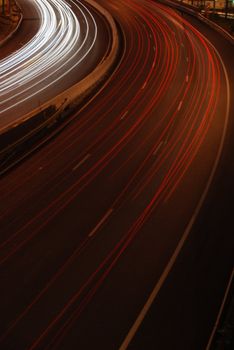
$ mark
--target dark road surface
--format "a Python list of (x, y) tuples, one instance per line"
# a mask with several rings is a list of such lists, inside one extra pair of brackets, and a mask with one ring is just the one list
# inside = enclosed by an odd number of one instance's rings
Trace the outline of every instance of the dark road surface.
[[(233, 190), (224, 179), (220, 163), (231, 176), (234, 170), (228, 166), (230, 147), (234, 143), (231, 137), (233, 104), (233, 72), (225, 69), (233, 55), (233, 48), (224, 42), (218, 49), (223, 55), (224, 65), (212, 45), (201, 36), (200, 31), (215, 41), (218, 34), (209, 31), (203, 25), (160, 4), (148, 0), (116, 1), (98, 1), (108, 9), (119, 23), (122, 31), (123, 54), (119, 65), (100, 92), (79, 112), (71, 124), (47, 145), (1, 179), (0, 189), (1, 197), (0, 275), (1, 279), (0, 318), (0, 348), (6, 350), (52, 349), (113, 350), (127, 348), (126, 337), (152, 292), (156, 287), (156, 298), (141, 327), (129, 345), (129, 349), (192, 350), (205, 349), (232, 266), (233, 236), (227, 229), (225, 218), (231, 215), (230, 206), (224, 211), (223, 197)], [(232, 82), (229, 86), (227, 74)], [(202, 206), (201, 216), (197, 215)]]

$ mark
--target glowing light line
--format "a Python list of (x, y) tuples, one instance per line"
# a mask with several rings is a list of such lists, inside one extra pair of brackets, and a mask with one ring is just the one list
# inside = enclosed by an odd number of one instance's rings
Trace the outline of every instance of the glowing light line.
[[(84, 24), (84, 37), (81, 41), (81, 27), (76, 15), (68, 4), (63, 0), (36, 0), (36, 7), (41, 21), (39, 29), (36, 35), (25, 45), (17, 51), (6, 58), (0, 61), (0, 114), (1, 114), (15, 107), (51, 86), (70, 72), (82, 62), (91, 51), (95, 43), (97, 36), (97, 25), (94, 18), (89, 10), (80, 2), (72, 2), (82, 16), (82, 21)], [(89, 22), (91, 22), (94, 29), (93, 33), (91, 32)], [(81, 56), (74, 62), (73, 62), (78, 53)]]

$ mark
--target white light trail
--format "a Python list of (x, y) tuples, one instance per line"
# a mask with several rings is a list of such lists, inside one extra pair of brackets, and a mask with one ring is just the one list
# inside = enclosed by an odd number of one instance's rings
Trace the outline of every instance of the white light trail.
[[(71, 7), (63, 0), (35, 0), (41, 22), (38, 32), (29, 42), (14, 53), (4, 59), (0, 60), (0, 115), (5, 112), (17, 106), (46, 89), (62, 78), (82, 62), (92, 49), (95, 43), (97, 36), (97, 26), (94, 18), (88, 8), (78, 1), (70, 1), (77, 7), (82, 19), (84, 31), (81, 34), (81, 26), (76, 16)], [(91, 32), (89, 23), (92, 23), (94, 30)]]

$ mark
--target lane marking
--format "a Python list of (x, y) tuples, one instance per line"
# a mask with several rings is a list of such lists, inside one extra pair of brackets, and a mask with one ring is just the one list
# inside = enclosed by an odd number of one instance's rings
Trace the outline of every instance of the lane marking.
[(147, 84), (147, 82), (146, 80), (142, 87), (143, 90), (146, 86)]
[(89, 234), (88, 237), (92, 237), (98, 230), (108, 218), (111, 214), (112, 214), (113, 210), (111, 207), (106, 213), (102, 219), (100, 221)]
[(155, 156), (160, 148), (164, 142), (162, 141), (161, 141), (153, 153), (154, 157)]
[(189, 80), (189, 76), (187, 75), (186, 75), (186, 80), (187, 84)]
[(125, 118), (128, 113), (128, 109), (121, 117), (120, 120), (121, 118), (121, 120)]
[(74, 171), (80, 167), (91, 155), (92, 154), (87, 154), (77, 165), (73, 167), (73, 171)]
[(180, 101), (180, 102), (179, 104), (177, 109), (179, 112), (182, 106), (182, 102), (184, 101)]

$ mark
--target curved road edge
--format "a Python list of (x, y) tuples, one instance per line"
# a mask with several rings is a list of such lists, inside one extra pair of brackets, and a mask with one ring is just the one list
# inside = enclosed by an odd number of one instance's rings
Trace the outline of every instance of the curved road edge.
[(18, 12), (18, 19), (16, 25), (12, 30), (4, 39), (0, 41), (0, 48), (8, 42), (16, 33), (19, 29), (23, 19), (22, 9), (21, 8), (17, 1), (15, 1), (15, 4), (17, 8)]
[[(213, 183), (222, 156), (228, 125), (230, 120), (231, 102), (231, 90), (227, 71), (223, 60), (219, 52), (213, 44), (211, 40), (202, 33), (201, 32), (202, 37), (211, 45), (219, 58), (222, 66), (227, 84), (227, 98), (228, 100), (226, 113), (224, 117), (225, 123), (221, 140), (217, 154), (210, 174), (203, 192), (191, 218), (187, 226), (172, 255), (164, 269), (159, 279), (156, 283), (148, 298), (138, 314), (138, 315), (122, 342), (117, 350), (127, 350), (129, 346), (132, 342), (143, 323), (149, 311), (152, 307), (159, 293), (164, 285), (176, 263), (177, 260), (182, 251), (196, 221), (197, 221), (205, 202), (206, 201), (211, 187)], [(192, 10), (188, 9), (182, 5), (176, 3), (169, 0), (156, 0), (159, 2), (170, 7), (180, 10), (189, 15), (193, 16), (198, 20), (209, 26), (212, 30), (217, 31), (218, 26), (221, 30), (218, 32), (223, 36), (223, 31), (230, 35), (228, 33), (217, 25), (212, 26), (206, 20), (206, 18)], [(232, 46), (234, 44), (234, 40), (230, 34), (232, 41), (225, 37)], [(207, 347), (206, 350), (210, 350)]]
[[(68, 111), (73, 109), (79, 105), (87, 96), (91, 94), (95, 89), (104, 79), (112, 69), (118, 55), (119, 49), (119, 34), (114, 20), (108, 11), (93, 0), (86, 0), (87, 3), (100, 13), (107, 21), (110, 27), (112, 38), (112, 43), (111, 48), (106, 57), (104, 57), (97, 67), (88, 75), (82, 80), (65, 91), (22, 117), (17, 121), (4, 126), (0, 131), (0, 140), (2, 144), (2, 138), (6, 139), (12, 130), (15, 136), (19, 127), (23, 127), (24, 130), (28, 121), (31, 125), (27, 129), (27, 133), (13, 140), (13, 142), (9, 141), (8, 146), (2, 149), (0, 156), (1, 158), (19, 143), (25, 139), (28, 135), (42, 129), (54, 124), (58, 119), (63, 118), (63, 112), (67, 113)], [(39, 123), (36, 120), (41, 114), (43, 117), (43, 123)], [(36, 123), (36, 128), (33, 122), (35, 118)]]

